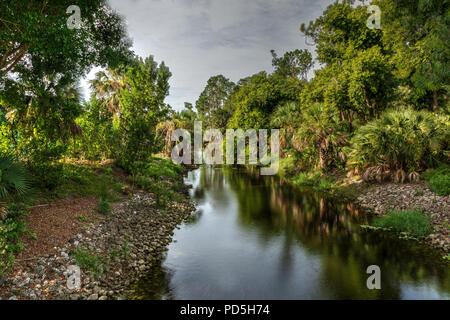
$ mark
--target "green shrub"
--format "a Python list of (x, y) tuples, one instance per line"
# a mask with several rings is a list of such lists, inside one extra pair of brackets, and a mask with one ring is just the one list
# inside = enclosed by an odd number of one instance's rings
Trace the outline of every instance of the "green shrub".
[(43, 163), (39, 164), (35, 164), (29, 168), (33, 178), (33, 184), (37, 187), (41, 189), (47, 189), (51, 191), (56, 189), (59, 184), (60, 184), (64, 177), (64, 169), (62, 163)]
[(296, 185), (312, 186), (316, 183), (316, 179), (314, 177), (310, 177), (308, 173), (304, 172), (300, 172), (299, 174), (294, 177), (293, 182)]
[(26, 213), (25, 208), (21, 206), (13, 204), (8, 207), (8, 217), (4, 220), (0, 220), (0, 276), (14, 265), (14, 254), (19, 252), (23, 249), (23, 245), (20, 240), (20, 236), (26, 231), (26, 223), (22, 218)]
[(336, 187), (333, 181), (329, 178), (325, 177), (321, 177), (320, 174), (309, 174), (305, 172), (300, 172), (299, 174), (295, 176), (293, 180), (293, 184), (299, 186), (309, 186), (318, 191), (328, 191)]
[(409, 108), (396, 111), (388, 111), (382, 114), (381, 118), (370, 122), (359, 129), (351, 140), (350, 147), (346, 149), (349, 160), (349, 164), (358, 167), (377, 166), (382, 165), (392, 169), (401, 169), (407, 171), (425, 167), (432, 167), (445, 160), (449, 148), (450, 134), (449, 128), (450, 117), (424, 111), (416, 111)]
[(450, 168), (448, 165), (444, 165), (434, 169), (430, 169), (423, 173), (422, 176), (427, 182), (431, 190), (442, 196), (446, 196), (450, 194)]
[(435, 192), (439, 195), (442, 196), (446, 196), (450, 194), (450, 174), (440, 175), (442, 174), (437, 174), (430, 178), (430, 179), (428, 183), (431, 190)]
[(82, 249), (76, 249), (74, 252), (74, 258), (77, 263), (80, 267), (85, 269), (97, 275), (100, 275), (103, 271), (102, 260), (100, 256), (89, 252)]
[(407, 233), (419, 236), (425, 236), (432, 232), (431, 224), (427, 216), (425, 216), (420, 210), (412, 209), (414, 210), (398, 211), (391, 211), (386, 215), (382, 217), (376, 218), (372, 224), (376, 227), (385, 228), (389, 228), (399, 232), (407, 232)]
[(22, 165), (14, 161), (12, 157), (7, 155), (0, 155), (0, 200), (4, 199), (11, 196), (22, 196), (29, 192), (30, 188), (30, 181), (26, 172)]
[(106, 215), (110, 213), (111, 211), (111, 207), (107, 199), (103, 198), (101, 198), (99, 205), (96, 210), (100, 213)]

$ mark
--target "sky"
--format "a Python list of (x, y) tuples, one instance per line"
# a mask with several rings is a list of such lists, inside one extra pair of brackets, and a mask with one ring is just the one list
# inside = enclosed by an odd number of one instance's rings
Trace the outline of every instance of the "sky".
[[(134, 52), (143, 57), (153, 55), (158, 62), (164, 61), (172, 73), (170, 81), (170, 94), (165, 100), (176, 110), (181, 110), (186, 102), (195, 103), (210, 77), (221, 74), (235, 82), (242, 78), (262, 71), (273, 72), (270, 50), (273, 49), (280, 55), (287, 51), (298, 49), (309, 49), (314, 55), (314, 47), (309, 45), (299, 29), (301, 24), (316, 19), (333, 0), (109, 0), (111, 7), (124, 17), (129, 35), (132, 39)], [(100, 69), (96, 68), (82, 81), (85, 97), (89, 97), (88, 81)]]

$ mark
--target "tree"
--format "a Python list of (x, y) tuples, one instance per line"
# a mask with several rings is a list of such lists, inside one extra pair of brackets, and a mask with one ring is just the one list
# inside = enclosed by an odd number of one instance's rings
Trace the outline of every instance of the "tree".
[(317, 60), (323, 64), (341, 63), (343, 60), (350, 59), (359, 51), (368, 49), (375, 45), (382, 46), (382, 38), (383, 34), (381, 30), (367, 28), (366, 23), (368, 16), (366, 6), (354, 6), (355, 0), (344, 0), (335, 2), (328, 7), (319, 18), (314, 21), (309, 22), (309, 25), (302, 24), (300, 30), (303, 33), (313, 41), (316, 46)]
[(283, 104), (280, 104), (270, 116), (270, 123), (272, 128), (277, 128), (281, 129), (281, 134), (280, 145), (281, 149), (289, 148), (294, 147), (294, 149), (298, 150), (300, 145), (295, 133), (301, 124), (301, 119), (302, 115), (300, 106), (298, 102), (287, 102)]
[(397, 110), (391, 110), (386, 112), (378, 119), (370, 122), (358, 130), (351, 141), (351, 147), (348, 151), (350, 165), (361, 168), (366, 168), (372, 166), (383, 167), (391, 171), (390, 173), (402, 172), (405, 177), (405, 171), (424, 170), (446, 160), (449, 144), (449, 132), (450, 118), (446, 116), (439, 116), (427, 111), (418, 111), (408, 108)]
[(275, 69), (275, 73), (285, 77), (289, 77), (298, 78), (298, 77), (302, 80), (307, 80), (307, 75), (313, 64), (312, 56), (310, 52), (306, 49), (302, 50), (297, 50), (286, 52), (283, 57), (278, 57), (275, 50), (271, 50), (272, 58), (272, 64)]
[(113, 116), (120, 116), (121, 112), (121, 107), (119, 101), (119, 96), (122, 89), (126, 88), (124, 76), (124, 72), (122, 72), (117, 69), (108, 69), (107, 73), (106, 71), (101, 71), (96, 74), (95, 79), (91, 80), (91, 87), (96, 94), (96, 99), (101, 99), (104, 105), (109, 111)]
[(386, 55), (382, 54), (381, 50), (377, 45), (368, 49), (360, 51), (354, 58), (345, 65), (346, 73), (348, 77), (348, 97), (356, 113), (365, 121), (376, 117), (387, 107), (394, 97), (394, 89), (396, 85), (396, 80), (392, 73), (393, 68)]
[(4, 122), (4, 129), (9, 132), (10, 142), (15, 145), (14, 151), (28, 160), (36, 156), (42, 160), (45, 153), (49, 158), (55, 158), (63, 152), (66, 147), (65, 143), (68, 138), (81, 133), (75, 120), (82, 112), (77, 84), (79, 79), (94, 65), (113, 67), (128, 61), (132, 54), (129, 49), (131, 44), (126, 35), (122, 19), (108, 7), (105, 0), (78, 0), (77, 4), (81, 10), (81, 29), (71, 29), (67, 27), (68, 15), (65, 10), (74, 3), (68, 0), (30, 1), (0, 1), (0, 106), (8, 114), (8, 122)]
[(221, 75), (211, 77), (207, 82), (207, 84), (196, 102), (196, 109), (202, 117), (204, 121), (206, 121), (211, 128), (225, 128), (229, 118), (229, 114), (228, 110), (225, 110), (225, 101), (234, 89), (235, 85), (233, 82)]
[(402, 82), (403, 86), (408, 86), (414, 89), (412, 95), (415, 106), (420, 108), (432, 106), (432, 109), (436, 112), (447, 98), (449, 87), (449, 72), (448, 63), (450, 55), (450, 49), (447, 44), (450, 33), (449, 22), (450, 9), (448, 1), (432, 0), (409, 1), (405, 0), (378, 0), (373, 2), (379, 6), (383, 14), (382, 18), (384, 31), (383, 40), (384, 46), (392, 52), (392, 61), (396, 67), (395, 74)]
[(156, 134), (156, 127), (159, 122), (164, 120), (169, 111), (168, 106), (163, 102), (169, 93), (169, 79), (171, 75), (168, 67), (162, 62), (158, 65), (152, 55), (144, 60), (141, 58), (137, 58), (128, 69), (125, 75), (125, 88), (120, 90), (119, 102), (122, 107), (122, 117), (123, 121), (121, 126), (123, 141), (122, 152), (120, 162), (127, 169), (132, 169), (133, 163), (146, 161), (151, 154), (160, 150), (163, 145), (157, 141)]
[(12, 72), (20, 65), (29, 65), (33, 66), (37, 63), (44, 67), (50, 72), (60, 72), (73, 78), (84, 74), (88, 68), (95, 64), (104, 66), (109, 65), (114, 67), (131, 56), (129, 50), (131, 43), (126, 36), (124, 26), (120, 17), (107, 6), (106, 0), (84, 0), (75, 2), (80, 7), (82, 24), (80, 29), (68, 29), (67, 22), (69, 15), (65, 12), (74, 1), (66, 0), (33, 1), (29, 0), (13, 0), (0, 2), (0, 77)]
[(232, 108), (234, 112), (228, 123), (228, 127), (233, 128), (239, 128), (246, 129), (253, 128), (257, 129), (262, 128), (268, 128), (270, 124), (270, 114), (280, 105), (290, 102), (298, 101), (298, 95), (302, 88), (302, 83), (298, 78), (284, 77), (278, 74), (273, 74), (268, 76), (266, 72), (261, 72), (249, 78), (239, 80), (241, 85), (230, 97), (230, 101), (233, 106)]
[(392, 72), (394, 68), (389, 59), (389, 52), (383, 47), (382, 34), (381, 30), (372, 30), (366, 27), (367, 14), (365, 6), (353, 7), (354, 1), (344, 1), (331, 4), (316, 21), (310, 23), (308, 27), (302, 26), (301, 30), (308, 36), (312, 37), (316, 45), (318, 60), (323, 64), (323, 68), (316, 72), (316, 76), (302, 93), (302, 104), (309, 105), (318, 102), (339, 110), (342, 119), (347, 121), (349, 131), (353, 131), (353, 121), (356, 116), (365, 122), (379, 115), (390, 103), (394, 97), (394, 89), (397, 84)]
[(17, 79), (5, 81), (5, 87), (0, 96), (0, 105), (6, 112), (6, 125), (10, 134), (9, 140), (15, 146), (14, 151), (16, 155), (29, 161), (51, 159), (65, 150), (58, 142), (66, 142), (69, 138), (81, 133), (75, 121), (82, 111), (80, 103), (80, 95), (78, 86), (69, 77), (53, 74), (39, 74), (39, 78), (35, 73), (25, 72), (18, 74)]
[(346, 138), (342, 131), (337, 111), (338, 110), (327, 108), (324, 104), (316, 103), (304, 109), (302, 122), (298, 134), (304, 138), (315, 146), (319, 160), (320, 169), (326, 171), (333, 166), (334, 162), (338, 158), (339, 148), (345, 144)]

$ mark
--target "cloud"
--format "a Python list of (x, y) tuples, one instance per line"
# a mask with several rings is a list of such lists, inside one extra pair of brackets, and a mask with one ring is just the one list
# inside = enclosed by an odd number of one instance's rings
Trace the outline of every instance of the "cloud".
[[(234, 81), (263, 70), (272, 71), (270, 50), (274, 49), (281, 54), (288, 50), (307, 48), (313, 51), (312, 47), (307, 46), (299, 30), (300, 24), (317, 18), (333, 0), (128, 0), (110, 0), (110, 5), (126, 19), (129, 34), (133, 39), (135, 53), (143, 56), (154, 55), (157, 61), (165, 61), (172, 73), (170, 95), (166, 101), (179, 111), (183, 107), (185, 101), (195, 103), (210, 76), (222, 74)], [(91, 72), (89, 78), (94, 77)]]

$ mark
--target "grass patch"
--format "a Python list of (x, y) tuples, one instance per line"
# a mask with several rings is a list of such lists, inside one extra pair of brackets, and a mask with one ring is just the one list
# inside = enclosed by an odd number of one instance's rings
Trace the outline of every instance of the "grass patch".
[(133, 175), (141, 175), (146, 177), (155, 178), (162, 178), (177, 179), (180, 175), (182, 173), (182, 169), (180, 165), (175, 164), (169, 159), (161, 158), (157, 157), (153, 157), (149, 163), (138, 162), (134, 162), (132, 171)]
[(95, 274), (95, 275), (99, 275), (103, 273), (104, 270), (102, 264), (102, 260), (100, 256), (81, 249), (77, 249), (75, 250), (74, 251), (74, 258), (77, 263), (80, 267), (89, 271)]
[[(114, 176), (111, 165), (80, 164), (75, 162), (57, 162), (52, 164), (47, 164), (45, 168), (37, 167), (32, 170), (34, 176), (35, 196), (36, 202), (41, 203), (57, 198), (92, 196), (100, 198), (104, 195), (103, 185), (107, 185), (110, 190), (107, 200), (114, 201), (120, 198), (123, 186), (119, 179)], [(42, 175), (47, 175), (44, 181), (40, 181)]]
[(86, 216), (82, 214), (80, 214), (80, 215), (75, 218), (80, 222), (85, 223), (89, 222), (88, 221), (88, 220)]
[(376, 218), (373, 223), (374, 227), (384, 228), (388, 228), (398, 232), (406, 232), (406, 233), (418, 236), (425, 236), (432, 232), (431, 224), (427, 216), (425, 216), (420, 210), (414, 209), (413, 210), (399, 211), (391, 211), (386, 215), (382, 217)]
[(431, 190), (441, 196), (446, 196), (450, 194), (450, 166), (442, 166), (435, 169), (430, 169), (423, 173), (422, 176), (427, 182)]
[(182, 197), (179, 193), (182, 170), (181, 166), (174, 164), (168, 159), (154, 157), (151, 163), (145, 165), (137, 163), (133, 171), (133, 176), (129, 179), (138, 187), (155, 194), (156, 206), (158, 208), (166, 208), (168, 201), (181, 201)]
[(327, 192), (337, 188), (336, 184), (334, 183), (333, 179), (328, 177), (324, 177), (317, 173), (316, 174), (312, 174), (304, 172), (301, 172), (292, 179), (292, 183), (297, 186), (308, 186), (313, 188), (314, 190)]
[(422, 196), (424, 195), (424, 191), (421, 189), (419, 189), (414, 192), (414, 196)]

